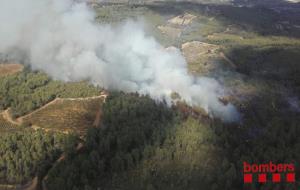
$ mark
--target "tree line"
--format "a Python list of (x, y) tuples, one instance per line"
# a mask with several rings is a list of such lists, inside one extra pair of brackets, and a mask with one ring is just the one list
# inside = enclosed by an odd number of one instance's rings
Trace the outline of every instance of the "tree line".
[(23, 72), (16, 74), (0, 78), (0, 110), (11, 108), (13, 118), (15, 117), (21, 116), (30, 112), (40, 107), (49, 102), (57, 97), (69, 98), (93, 96), (94, 95), (99, 95), (100, 89), (91, 85), (86, 82), (77, 82), (65, 83), (58, 81), (53, 80), (45, 74), (40, 72), (33, 72), (26, 68)]
[(64, 151), (64, 147), (66, 143), (66, 138), (64, 135), (57, 133), (46, 133), (43, 131), (34, 131), (30, 129), (27, 129), (14, 132), (1, 133), (0, 140), (0, 181), (3, 183), (7, 183), (20, 184), (27, 181), (31, 179), (35, 176), (41, 174), (52, 162), (56, 160), (59, 155)]
[[(286, 110), (272, 111), (269, 107), (254, 105), (257, 110), (254, 116), (249, 113), (242, 126), (235, 124), (224, 124), (217, 120), (201, 121), (194, 117), (185, 117), (174, 107), (170, 108), (163, 103), (158, 103), (146, 96), (141, 96), (133, 94), (116, 93), (109, 97), (103, 108), (103, 128), (91, 128), (86, 137), (84, 152), (78, 153), (73, 149), (67, 159), (49, 171), (48, 178), (46, 182), (48, 189), (129, 189), (210, 189), (214, 190), (223, 189), (237, 190), (243, 187), (242, 163), (246, 161), (250, 163), (262, 163), (270, 161), (281, 163), (295, 163), (298, 169), (296, 161), (300, 159), (300, 140), (296, 137), (300, 134), (299, 121), (294, 113), (281, 117)], [(263, 184), (253, 183), (248, 189), (266, 189), (275, 188), (276, 184)], [(287, 184), (283, 188), (293, 188), (296, 184)], [(257, 114), (260, 118), (262, 123), (257, 122)]]

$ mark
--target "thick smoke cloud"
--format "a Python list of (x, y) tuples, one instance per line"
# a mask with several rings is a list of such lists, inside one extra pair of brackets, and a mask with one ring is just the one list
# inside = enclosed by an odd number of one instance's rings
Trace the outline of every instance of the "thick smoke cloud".
[(221, 85), (214, 79), (203, 77), (194, 77), (188, 74), (187, 63), (178, 49), (164, 49), (154, 38), (146, 36), (140, 23), (128, 21), (117, 26), (101, 25), (95, 22), (94, 13), (85, 3), (76, 3), (70, 0), (0, 0), (0, 53), (16, 58), (24, 55), (33, 69), (44, 71), (54, 78), (65, 81), (75, 81), (88, 79), (91, 83), (110, 89), (115, 89), (127, 92), (138, 92), (142, 94), (148, 94), (153, 98), (159, 100), (164, 99), (171, 104), (171, 93), (176, 92), (189, 104), (193, 106), (202, 106), (211, 116), (215, 116), (227, 121), (235, 121), (240, 117), (232, 104), (223, 105), (217, 98), (225, 94)]

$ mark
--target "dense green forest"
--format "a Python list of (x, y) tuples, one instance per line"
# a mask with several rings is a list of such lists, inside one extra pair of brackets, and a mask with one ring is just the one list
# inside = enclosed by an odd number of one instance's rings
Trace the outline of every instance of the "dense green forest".
[(0, 183), (22, 183), (32, 179), (36, 175), (42, 174), (51, 164), (51, 163), (57, 159), (60, 154), (64, 151), (64, 147), (67, 143), (67, 139), (64, 135), (57, 133), (46, 133), (42, 131), (35, 131), (28, 129), (24, 130), (21, 130), (14, 132), (1, 133), (0, 140)]
[(84, 153), (76, 155), (74, 150), (69, 150), (70, 154), (65, 161), (64, 161), (49, 171), (47, 183), (50, 189), (72, 189), (76, 188), (81, 189), (86, 186), (97, 187), (99, 180), (103, 182), (109, 180), (111, 176), (131, 169), (138, 165), (142, 158), (142, 153), (146, 146), (155, 145), (162, 143), (167, 129), (172, 126), (175, 119), (176, 114), (163, 103), (157, 103), (148, 97), (144, 96), (139, 97), (136, 93), (128, 95), (115, 93), (108, 98), (107, 102), (103, 107), (103, 125), (100, 129), (96, 128), (91, 128), (86, 136), (85, 149)]
[[(204, 122), (195, 117), (185, 117), (175, 108), (168, 108), (163, 103), (159, 104), (147, 97), (121, 93), (112, 95), (104, 106), (103, 128), (91, 128), (86, 137), (84, 151), (77, 153), (74, 147), (70, 150), (66, 160), (57, 165), (49, 171), (46, 183), (49, 189), (136, 189), (240, 189), (243, 185), (242, 165), (243, 161), (263, 163), (267, 161), (290, 163), (295, 163), (297, 168), (299, 168), (296, 161), (300, 159), (300, 141), (296, 134), (300, 133), (298, 116), (292, 114), (287, 118), (277, 117), (281, 112), (271, 113), (274, 119), (263, 120), (261, 126), (252, 125), (246, 120), (244, 126), (234, 125), (226, 125), (212, 120)], [(257, 184), (249, 185), (249, 189), (259, 187), (263, 189), (273, 188), (277, 185), (268, 183), (263, 186)], [(282, 188), (292, 189), (296, 184), (283, 184)], [(266, 111), (261, 108), (262, 112)]]
[(84, 97), (96, 95), (99, 95), (99, 89), (91, 85), (86, 82), (79, 82), (65, 83), (58, 81), (53, 80), (45, 74), (40, 72), (31, 72), (27, 67), (23, 72), (9, 76), (4, 77), (0, 78), (0, 110), (2, 110), (10, 107), (12, 112), (12, 116), (15, 117), (21, 116), (34, 110), (42, 106), (57, 97), (69, 98), (70, 97)]
[[(297, 113), (290, 109), (280, 97), (269, 97), (267, 93), (251, 101), (243, 111), (243, 124), (225, 124), (215, 119), (203, 119), (196, 114), (192, 114), (192, 109), (181, 109), (176, 106), (169, 107), (163, 102), (157, 102), (149, 97), (136, 94), (127, 94), (119, 92), (112, 92), (103, 105), (102, 124), (100, 128), (91, 127), (83, 138), (83, 148), (77, 149), (80, 137), (43, 131), (21, 130), (14, 130), (2, 133), (0, 139), (0, 179), (2, 183), (26, 183), (35, 176), (39, 176), (39, 183), (44, 183), (48, 189), (142, 189), (224, 189), (237, 190), (244, 186), (248, 189), (270, 189), (278, 186), (269, 183), (263, 184), (243, 185), (242, 165), (244, 161), (251, 163), (263, 163), (271, 161), (275, 163), (294, 163), (296, 167), (296, 173), (300, 172), (298, 160), (300, 160), (299, 118)], [(281, 184), (281, 188), (294, 189), (297, 184)], [(65, 159), (53, 164), (64, 152)]]

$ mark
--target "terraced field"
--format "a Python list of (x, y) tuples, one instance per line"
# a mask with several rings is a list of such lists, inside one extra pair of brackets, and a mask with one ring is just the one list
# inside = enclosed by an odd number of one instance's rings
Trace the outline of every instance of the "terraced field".
[(28, 123), (34, 127), (32, 128), (42, 128), (46, 130), (54, 130), (61, 131), (66, 133), (71, 132), (76, 132), (81, 133), (85, 132), (88, 127), (92, 127), (98, 112), (101, 107), (103, 100), (102, 96), (97, 98), (89, 98), (91, 99), (86, 98), (85, 100), (79, 99), (57, 99), (43, 108), (29, 114), (21, 118), (24, 123)]

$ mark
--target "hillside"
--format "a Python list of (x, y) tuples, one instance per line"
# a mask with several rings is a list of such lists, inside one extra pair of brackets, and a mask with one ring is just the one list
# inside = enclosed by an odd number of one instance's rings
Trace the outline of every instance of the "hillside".
[[(4, 58), (0, 65), (0, 189), (73, 190), (79, 189), (90, 190), (133, 190), (195, 190), (285, 189), (291, 190), (299, 188), (300, 161), (300, 37), (299, 2), (279, 0), (250, 1), (246, 0), (133, 1), (115, 1), (89, 1), (87, 8), (75, 5), (63, 15), (63, 23), (56, 17), (54, 26), (55, 30), (45, 23), (36, 37), (37, 46), (28, 46), (31, 51), (24, 64), (11, 63)], [(244, 162), (252, 164), (295, 164), (296, 181), (292, 183), (260, 183), (255, 181), (249, 184), (244, 183)], [(238, 113), (237, 120), (227, 121), (213, 111), (226, 112), (228, 107)], [(79, 21), (87, 19), (89, 25), (79, 25), (74, 19), (74, 14)], [(45, 43), (51, 41), (44, 49), (37, 45)], [(68, 30), (69, 25), (75, 28), (80, 30)], [(170, 66), (161, 60), (171, 61)], [(42, 29), (52, 28), (50, 33)], [(96, 37), (82, 34), (97, 34)], [(44, 34), (48, 37), (39, 41)], [(271, 172), (266, 177), (271, 180)], [(55, 15), (58, 11), (49, 11)], [(190, 84), (190, 88), (181, 84)], [(29, 57), (33, 63), (28, 62)]]

